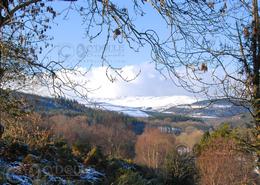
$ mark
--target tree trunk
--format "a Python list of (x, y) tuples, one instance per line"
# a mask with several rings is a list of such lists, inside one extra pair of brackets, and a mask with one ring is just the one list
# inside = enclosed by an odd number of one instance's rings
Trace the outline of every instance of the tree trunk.
[(253, 62), (253, 73), (252, 77), (253, 93), (253, 106), (252, 106), (254, 113), (255, 124), (257, 132), (257, 135), (259, 135), (260, 129), (260, 83), (259, 79), (260, 61), (260, 50), (259, 52), (260, 46), (260, 33), (258, 9), (258, 0), (254, 0), (253, 3), (253, 11), (252, 9), (253, 19), (252, 25), (253, 27), (252, 46)]
[(259, 167), (260, 157), (260, 148), (259, 150), (260, 144), (260, 74), (260, 26), (259, 21), (258, 4), (258, 0), (254, 0), (253, 3), (253, 7), (252, 11), (253, 17), (253, 32), (252, 43), (253, 63), (253, 77), (252, 81), (253, 87), (253, 99), (252, 106), (254, 114), (254, 118), (256, 131), (256, 142), (255, 144), (257, 157), (258, 159), (258, 165)]

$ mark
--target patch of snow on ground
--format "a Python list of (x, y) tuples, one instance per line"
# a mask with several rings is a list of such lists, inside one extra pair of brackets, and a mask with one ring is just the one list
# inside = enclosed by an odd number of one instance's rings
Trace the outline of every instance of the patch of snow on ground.
[(23, 185), (32, 185), (32, 181), (29, 177), (21, 175), (11, 174), (7, 173), (9, 174), (6, 174), (6, 177), (9, 183)]
[(47, 178), (46, 177), (46, 182), (49, 184), (58, 183), (60, 185), (66, 185), (67, 184), (65, 180), (60, 177), (54, 176), (47, 172), (47, 171), (44, 170), (42, 171), (43, 173)]
[(87, 168), (83, 170), (81, 174), (81, 179), (83, 180), (87, 180), (89, 182), (94, 183), (100, 181), (102, 177), (103, 179), (104, 175), (104, 174), (97, 171), (93, 168)]

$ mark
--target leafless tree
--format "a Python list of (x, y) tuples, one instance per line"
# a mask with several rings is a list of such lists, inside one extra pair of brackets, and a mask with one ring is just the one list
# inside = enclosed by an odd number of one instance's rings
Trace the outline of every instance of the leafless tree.
[[(123, 77), (120, 69), (114, 68), (106, 56), (106, 50), (109, 42), (126, 42), (130, 48), (136, 51), (145, 46), (151, 47), (151, 57), (157, 69), (163, 74), (168, 76), (179, 85), (191, 92), (203, 93), (211, 99), (218, 98), (227, 98), (234, 102), (248, 107), (254, 117), (256, 129), (254, 148), (259, 152), (260, 124), (260, 82), (259, 78), (260, 62), (260, 46), (259, 15), (258, 0), (233, 1), (229, 0), (182, 0), (178, 1), (170, 0), (128, 0), (126, 4), (113, 0), (87, 0), (81, 3), (74, 2), (70, 4), (69, 9), (74, 9), (80, 13), (86, 26), (86, 34), (92, 40), (102, 35), (106, 36), (103, 53), (102, 54), (103, 64), (115, 70), (120, 77)], [(4, 0), (0, 5), (1, 53), (1, 77), (1, 81), (11, 73), (5, 71), (20, 71), (19, 75), (11, 75), (20, 79), (44, 74), (55, 79), (53, 85), (54, 89), (58, 89), (62, 86), (75, 88), (75, 84), (68, 79), (69, 84), (59, 80), (55, 72), (60, 69), (67, 70), (59, 61), (51, 62), (47, 64), (36, 61), (40, 47), (36, 47), (37, 42), (43, 44), (47, 38), (41, 33), (45, 31), (44, 21), (50, 21), (43, 13), (48, 12), (51, 18), (56, 15), (53, 8), (45, 5), (43, 0), (11, 0)], [(137, 22), (151, 15), (160, 17), (162, 25), (149, 27)], [(14, 67), (5, 69), (3, 61), (10, 61), (6, 63)], [(11, 58), (19, 58), (21, 62), (17, 63)], [(165, 33), (160, 35), (164, 26)]]
[[(13, 108), (21, 109), (23, 105), (23, 101), (14, 99), (11, 93), (15, 90), (23, 90), (27, 88), (33, 89), (35, 85), (38, 85), (47, 87), (46, 91), (58, 96), (64, 96), (65, 91), (73, 90), (80, 96), (85, 97), (84, 93), (88, 91), (85, 87), (85, 82), (79, 83), (71, 80), (70, 77), (73, 73), (84, 76), (83, 72), (76, 69), (77, 64), (69, 66), (65, 66), (65, 61), (56, 61), (48, 58), (48, 51), (52, 51), (51, 41), (52, 37), (46, 34), (54, 23), (54, 19), (58, 14), (54, 9), (50, 1), (42, 0), (2, 0), (0, 3), (0, 101), (2, 106), (0, 108), (0, 120), (1, 118), (1, 113), (4, 112), (10, 113)], [(81, 87), (81, 91), (79, 90), (79, 86)]]
[(144, 133), (137, 138), (137, 141), (135, 147), (136, 157), (136, 161), (140, 164), (148, 166), (150, 168), (157, 170), (157, 171), (162, 168), (165, 159), (168, 154), (174, 149), (175, 145), (175, 137), (174, 135), (162, 133), (159, 129), (147, 129)]
[(218, 138), (213, 141), (208, 148), (204, 150), (198, 157), (197, 162), (198, 167), (200, 171), (200, 184), (206, 184), (208, 185), (213, 184), (217, 185), (218, 184), (248, 184), (253, 183), (255, 179), (254, 179), (252, 174), (253, 164), (252, 156), (237, 150), (239, 149), (236, 145), (233, 139), (226, 140), (222, 138)]
[[(157, 67), (162, 73), (167, 72), (170, 77), (187, 90), (193, 92), (204, 92), (209, 98), (222, 97), (246, 101), (253, 105), (252, 112), (256, 119), (258, 115), (259, 83), (259, 12), (257, 0), (239, 1), (232, 1), (222, 0), (218, 1), (194, 0), (175, 1), (169, 0), (139, 0), (128, 0), (126, 4), (111, 0), (88, 0), (83, 3), (72, 2), (68, 8), (80, 12), (86, 26), (86, 32), (88, 36), (92, 40), (105, 33), (107, 37), (102, 55), (103, 61), (110, 67), (114, 68), (106, 58), (106, 48), (109, 42), (115, 41), (128, 43), (129, 47), (137, 51), (147, 44), (151, 49), (151, 56)], [(45, 70), (49, 75), (56, 76), (55, 71), (59, 69), (67, 69), (58, 61), (53, 61), (47, 64), (36, 60), (39, 53), (48, 39), (45, 32), (49, 27), (48, 23), (58, 14), (47, 2), (42, 0), (20, 1), (6, 1), (1, 2), (0, 26), (1, 30), (1, 46), (6, 48), (1, 53), (1, 60), (10, 60), (11, 56), (26, 61), (26, 66), (17, 66), (27, 71), (31, 75), (36, 75)], [(154, 17), (160, 15), (162, 24), (160, 28), (153, 26), (152, 28), (141, 25), (135, 21), (153, 12)], [(165, 34), (161, 36), (158, 32), (165, 26)], [(151, 8), (151, 12), (146, 12), (147, 7)], [(42, 15), (47, 12), (50, 16)], [(115, 69), (120, 76), (120, 71)], [(258, 122), (255, 118), (257, 128)]]
[[(88, 0), (84, 6), (75, 7), (83, 17), (86, 25), (86, 32), (91, 41), (101, 35), (107, 35), (102, 57), (105, 64), (111, 66), (106, 56), (106, 48), (108, 43), (117, 41), (127, 43), (129, 47), (136, 51), (145, 46), (151, 47), (151, 57), (155, 64), (155, 67), (164, 75), (168, 76), (178, 85), (193, 93), (202, 93), (207, 97), (212, 100), (220, 98), (226, 98), (234, 103), (247, 107), (254, 118), (255, 122), (255, 136), (256, 140), (253, 145), (254, 151), (259, 151), (260, 125), (260, 57), (260, 42), (259, 9), (257, 0), (230, 1), (228, 0), (182, 0), (178, 1), (170, 0), (129, 0), (126, 4), (113, 0)], [(144, 16), (158, 16), (162, 19), (159, 26), (150, 26), (145, 23), (142, 24), (140, 20), (145, 20)]]

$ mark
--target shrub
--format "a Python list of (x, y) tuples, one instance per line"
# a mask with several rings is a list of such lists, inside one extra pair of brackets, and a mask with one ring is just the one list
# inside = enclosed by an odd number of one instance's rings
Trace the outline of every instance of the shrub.
[(148, 184), (148, 181), (142, 177), (139, 173), (128, 170), (129, 171), (127, 171), (120, 176), (117, 178), (119, 179), (117, 179), (115, 184), (118, 185), (144, 185)]
[(205, 133), (200, 143), (195, 147), (195, 151), (197, 155), (197, 164), (200, 174), (200, 184), (204, 185), (213, 184), (231, 185), (236, 184), (248, 184), (253, 183), (252, 174), (254, 167), (254, 156), (243, 147), (247, 147), (240, 144), (247, 140), (250, 144), (250, 137), (249, 133), (245, 133), (238, 129), (232, 130), (227, 124), (223, 124), (221, 127), (212, 133)]
[(35, 113), (34, 114), (30, 114), (25, 117), (22, 117), (18, 120), (12, 120), (9, 122), (5, 122), (5, 131), (4, 136), (3, 136), (5, 140), (9, 140), (10, 142), (14, 142), (25, 143), (31, 147), (32, 148), (37, 148), (42, 147), (49, 144), (53, 142), (54, 138), (49, 128), (45, 128), (42, 123), (42, 119), (40, 115)]
[(72, 143), (71, 149), (72, 147), (72, 154), (76, 157), (80, 159), (84, 158), (87, 155), (91, 148), (89, 144), (79, 143), (81, 142), (77, 142), (73, 144)]
[(165, 161), (165, 167), (164, 165), (166, 184), (186, 185), (193, 185), (197, 183), (197, 175), (198, 175), (195, 163), (195, 158), (190, 153), (180, 154), (176, 151), (174, 150), (172, 153), (168, 154), (168, 155)]
[(93, 147), (95, 148), (92, 148), (90, 152), (87, 155), (84, 161), (84, 164), (88, 166), (89, 165), (97, 165), (104, 159), (103, 155), (101, 151), (98, 147)]

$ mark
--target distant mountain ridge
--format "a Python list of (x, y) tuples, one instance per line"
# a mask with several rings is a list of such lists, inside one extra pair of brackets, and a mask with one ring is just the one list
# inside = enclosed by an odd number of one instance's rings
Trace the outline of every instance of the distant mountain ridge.
[(173, 106), (184, 104), (190, 104), (195, 102), (199, 100), (189, 96), (130, 96), (128, 97), (109, 98), (103, 99), (93, 99), (94, 102), (104, 102), (111, 105), (118, 106), (128, 107), (141, 109), (142, 110), (153, 110), (160, 111), (169, 108)]
[(228, 99), (201, 100), (196, 99), (188, 96), (171, 96), (155, 97), (150, 96), (146, 97), (127, 97), (116, 99), (107, 99), (95, 100), (97, 101), (101, 101), (100, 104), (103, 109), (116, 111), (135, 117), (146, 117), (153, 116), (154, 112), (188, 116), (199, 118), (208, 119), (213, 119), (226, 117), (230, 117), (249, 112), (248, 108), (245, 106), (240, 106), (245, 104), (244, 102), (237, 100), (233, 100), (232, 102)]
[(235, 105), (227, 99), (205, 100), (198, 101), (194, 98), (186, 96), (172, 96), (154, 97), (150, 96), (146, 97), (124, 97), (117, 99), (100, 99), (92, 100), (93, 102), (91, 104), (91, 100), (86, 103), (82, 101), (79, 104), (76, 100), (72, 100), (46, 97), (22, 93), (18, 93), (20, 97), (24, 95), (31, 105), (35, 105), (34, 108), (37, 111), (58, 111), (67, 112), (78, 114), (78, 113), (91, 112), (91, 110), (110, 111), (115, 112), (134, 117), (152, 117), (159, 114), (153, 114), (155, 113), (159, 113), (188, 116), (198, 118), (204, 118), (206, 119), (224, 117), (230, 117), (241, 114), (249, 112), (247, 108), (238, 105), (243, 103), (236, 100)]
[(228, 99), (216, 99), (214, 100), (204, 100), (200, 101), (190, 104), (186, 104), (174, 106), (167, 109), (162, 112), (165, 112), (175, 114), (184, 114), (189, 115), (193, 117), (208, 118), (217, 118), (230, 117), (249, 112), (249, 106), (245, 103), (241, 101), (235, 100), (231, 101)]

